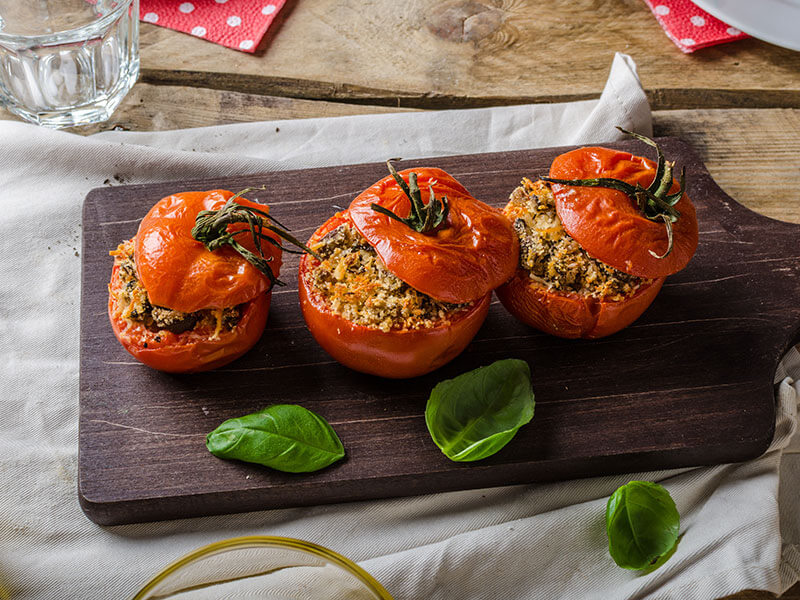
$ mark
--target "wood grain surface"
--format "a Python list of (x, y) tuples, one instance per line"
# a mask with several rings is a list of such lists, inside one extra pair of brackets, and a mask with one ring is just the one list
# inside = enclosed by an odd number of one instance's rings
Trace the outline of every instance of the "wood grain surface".
[(550, 0), (414, 0), (400, 3), (383, 0), (318, 0), (287, 3), (255, 55), (234, 52), (186, 35), (175, 45), (172, 32), (144, 23), (141, 30), (143, 82), (202, 87), (304, 99), (354, 102), (398, 107), (443, 108), (572, 100), (594, 97), (603, 86), (615, 50), (633, 55), (654, 108), (800, 107), (800, 54), (752, 39), (705, 49), (688, 56), (674, 47), (642, 0)]
[[(93, 191), (86, 200), (84, 214), (79, 485), (83, 508), (94, 521), (107, 524), (411, 494), (740, 460), (759, 455), (771, 440), (774, 423), (772, 376), (779, 357), (800, 330), (800, 308), (791, 302), (800, 292), (799, 227), (756, 216), (724, 196), (687, 144), (667, 138), (664, 150), (688, 167), (689, 191), (697, 206), (701, 229), (700, 249), (688, 268), (668, 280), (660, 296), (640, 320), (619, 334), (599, 341), (565, 341), (540, 334), (514, 321), (496, 302), (481, 332), (461, 357), (429, 376), (402, 382), (359, 375), (335, 363), (317, 346), (305, 328), (296, 301), (296, 259), (288, 260), (284, 273), (288, 286), (275, 292), (267, 332), (255, 349), (238, 361), (212, 373), (171, 377), (148, 369), (130, 358), (114, 339), (105, 313), (110, 248), (135, 233), (138, 220), (157, 199), (179, 189), (225, 187), (233, 189), (265, 183), (269, 191), (258, 194), (301, 238), (383, 174), (384, 165), (364, 165), (270, 174), (213, 181), (107, 188)], [(505, 450), (482, 462), (468, 465), (449, 462), (429, 440), (422, 413), (429, 390), (440, 380), (503, 357), (522, 357), (531, 364), (537, 401), (536, 417)], [(246, 464), (217, 460), (204, 449), (204, 435), (221, 422), (276, 402), (299, 403), (325, 416), (339, 432), (349, 455), (344, 462), (312, 475), (293, 476)], [(499, 206), (522, 177), (545, 172), (557, 149), (426, 160), (453, 173), (477, 196)], [(646, 151), (638, 142), (614, 145)]]

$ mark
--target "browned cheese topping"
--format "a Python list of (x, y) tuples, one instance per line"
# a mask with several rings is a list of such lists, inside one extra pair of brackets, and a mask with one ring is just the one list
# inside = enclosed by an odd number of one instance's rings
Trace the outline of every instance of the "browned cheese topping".
[(373, 249), (355, 228), (348, 224), (342, 224), (310, 247), (322, 257), (322, 262), (311, 259), (310, 282), (332, 312), (353, 323), (386, 331), (397, 329), (422, 329), (444, 324), (458, 312), (467, 308), (473, 304), (451, 304), (438, 301), (412, 288), (386, 269)]
[(165, 330), (174, 333), (180, 333), (194, 329), (210, 332), (212, 340), (216, 338), (223, 329), (232, 330), (237, 324), (240, 318), (240, 307), (217, 309), (206, 309), (190, 313), (177, 311), (151, 304), (146, 290), (139, 280), (134, 259), (134, 240), (127, 240), (119, 245), (117, 249), (111, 253), (115, 258), (115, 264), (119, 266), (119, 277), (121, 285), (117, 295), (117, 301), (122, 318), (142, 323), (147, 329), (156, 332)]
[(549, 288), (562, 291), (570, 291), (609, 300), (618, 300), (634, 293), (641, 285), (650, 281), (627, 274), (611, 267), (590, 256), (564, 229), (555, 209), (555, 201), (548, 183), (541, 181), (532, 182), (525, 177), (521, 186), (513, 191), (504, 213), (512, 222), (520, 241), (520, 266), (528, 271), (531, 279)]

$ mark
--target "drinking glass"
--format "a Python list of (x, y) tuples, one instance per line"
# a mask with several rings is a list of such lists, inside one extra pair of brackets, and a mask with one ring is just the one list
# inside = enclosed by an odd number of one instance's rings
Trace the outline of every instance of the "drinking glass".
[(132, 600), (164, 600), (168, 599), (227, 600), (266, 598), (273, 600), (393, 600), (384, 588), (365, 571), (348, 559), (324, 547), (308, 542), (291, 538), (268, 536), (247, 536), (222, 541), (198, 549), (168, 566), (144, 587)]
[(138, 31), (139, 0), (0, 0), (0, 102), (11, 112), (27, 120), (48, 127), (59, 128), (100, 122), (109, 118), (135, 82), (139, 74)]

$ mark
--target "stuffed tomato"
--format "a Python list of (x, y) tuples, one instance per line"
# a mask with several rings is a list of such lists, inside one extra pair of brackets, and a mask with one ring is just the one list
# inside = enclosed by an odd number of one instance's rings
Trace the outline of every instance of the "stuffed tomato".
[[(695, 252), (698, 241), (698, 228), (694, 206), (684, 191), (683, 175), (680, 184), (672, 180), (673, 164), (666, 161), (660, 150), (658, 163), (624, 152), (602, 148), (581, 148), (557, 157), (551, 167), (550, 176), (535, 182), (525, 179), (512, 195), (503, 212), (512, 222), (521, 246), (519, 268), (511, 280), (496, 291), (505, 308), (521, 321), (547, 333), (566, 338), (597, 338), (612, 334), (629, 325), (642, 314), (656, 297), (666, 277), (685, 267)], [(652, 140), (637, 135), (639, 139), (657, 148)]]
[[(171, 195), (158, 202), (144, 217), (134, 238), (122, 242), (112, 254), (114, 262), (109, 290), (108, 312), (114, 334), (123, 346), (139, 361), (158, 370), (177, 373), (202, 371), (219, 367), (243, 355), (259, 340), (266, 324), (272, 286), (277, 280), (281, 263), (280, 237), (268, 228), (267, 207), (241, 198), (228, 191), (214, 190), (206, 192), (187, 192)], [(251, 235), (251, 219), (259, 236)]]
[[(472, 198), (460, 183), (440, 169), (424, 168), (397, 172), (390, 166), (391, 175), (378, 182), (357, 197), (346, 211), (335, 214), (314, 233), (307, 245), (317, 256), (302, 256), (299, 271), (300, 304), (306, 323), (318, 343), (336, 360), (354, 370), (390, 378), (409, 378), (436, 370), (462, 352), (480, 328), (488, 312), (491, 291), (514, 274), (518, 258), (518, 243), (510, 224), (500, 212)], [(427, 190), (428, 202), (423, 202), (421, 188)]]

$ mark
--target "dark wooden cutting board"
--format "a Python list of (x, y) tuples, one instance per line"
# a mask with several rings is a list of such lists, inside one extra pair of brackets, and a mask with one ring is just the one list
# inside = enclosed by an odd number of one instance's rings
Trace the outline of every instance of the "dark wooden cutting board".
[[(115, 340), (106, 316), (107, 285), (113, 261), (107, 252), (136, 232), (139, 220), (158, 199), (176, 191), (265, 186), (268, 190), (248, 195), (270, 205), (275, 215), (303, 240), (339, 207), (345, 207), (362, 190), (387, 174), (384, 163), (271, 173), (251, 176), (95, 189), (85, 198), (81, 314), (79, 489), (81, 505), (90, 519), (103, 525), (377, 498), (744, 460), (761, 454), (772, 440), (775, 415), (772, 378), (780, 355), (800, 337), (800, 226), (771, 220), (745, 209), (720, 190), (690, 147), (678, 139), (661, 139), (667, 157), (687, 167), (688, 190), (697, 207), (701, 238), (696, 256), (685, 270), (669, 278), (655, 302), (636, 323), (614, 336), (595, 341), (563, 340), (547, 336), (516, 322), (495, 300), (482, 330), (461, 357), (428, 376), (401, 382), (354, 373), (333, 361), (319, 348), (303, 324), (296, 293), (297, 256), (288, 256), (281, 276), (289, 285), (275, 290), (266, 333), (253, 351), (226, 367), (209, 373), (179, 376), (158, 373), (134, 361)], [(450, 462), (429, 439), (423, 418), (429, 390), (439, 381), (504, 357), (524, 358), (531, 365), (536, 402), (536, 416), (503, 451), (481, 462), (464, 464)], [(322, 415), (332, 423), (347, 449), (347, 459), (315, 474), (291, 475), (248, 464), (217, 459), (204, 448), (205, 435), (226, 419), (247, 414), (273, 403), (298, 403)], [(560, 148), (405, 161), (397, 167), (438, 166), (453, 174), (478, 198), (500, 207), (522, 178), (547, 173), (552, 158), (566, 149)], [(650, 155), (650, 149), (636, 141), (608, 145)]]

